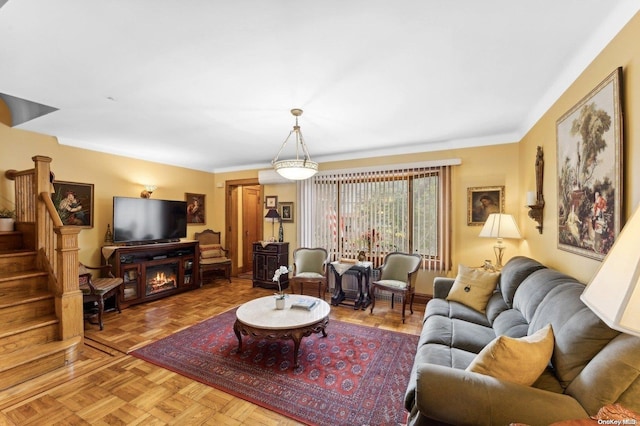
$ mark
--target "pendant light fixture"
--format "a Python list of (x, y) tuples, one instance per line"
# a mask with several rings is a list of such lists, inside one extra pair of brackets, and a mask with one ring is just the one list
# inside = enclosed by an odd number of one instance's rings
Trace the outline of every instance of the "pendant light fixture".
[[(316, 174), (318, 170), (318, 163), (312, 161), (309, 154), (298, 123), (298, 118), (304, 112), (300, 109), (295, 108), (290, 111), (295, 117), (295, 125), (286, 138), (276, 156), (273, 160), (272, 164), (276, 172), (287, 179), (294, 180), (304, 180), (309, 178)], [(296, 151), (296, 155), (295, 159), (278, 160), (280, 155), (287, 143), (289, 139), (295, 133)], [(303, 158), (299, 158), (302, 153)]]

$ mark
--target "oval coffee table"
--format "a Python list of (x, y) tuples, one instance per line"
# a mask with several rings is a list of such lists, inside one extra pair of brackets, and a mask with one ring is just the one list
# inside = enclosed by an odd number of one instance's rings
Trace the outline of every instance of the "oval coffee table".
[[(275, 339), (290, 339), (294, 341), (294, 368), (299, 367), (298, 351), (302, 338), (322, 331), (323, 337), (327, 336), (325, 329), (329, 321), (330, 305), (323, 300), (308, 296), (289, 296), (286, 300), (285, 309), (279, 311), (275, 307), (275, 300), (273, 296), (267, 296), (244, 303), (236, 310), (236, 320), (234, 324), (234, 331), (239, 341), (238, 352), (242, 350), (242, 334), (258, 338)], [(291, 304), (301, 300), (317, 300), (318, 304), (310, 310), (295, 308), (291, 308)]]

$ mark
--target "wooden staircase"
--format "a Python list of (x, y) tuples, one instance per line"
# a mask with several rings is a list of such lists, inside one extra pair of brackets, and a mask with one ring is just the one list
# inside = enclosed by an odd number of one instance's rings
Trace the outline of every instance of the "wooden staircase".
[[(48, 192), (43, 194), (35, 189), (33, 195), (19, 189), (16, 193), (16, 211), (17, 219), (15, 232), (0, 232), (0, 392), (6, 389), (62, 367), (76, 360), (83, 341), (82, 296), (78, 288), (77, 230), (65, 230), (58, 217), (50, 219), (51, 225), (39, 225), (38, 220), (28, 221), (29, 217), (38, 218), (53, 207), (45, 205), (51, 202)], [(38, 175), (39, 160), (45, 159), (46, 166), (40, 171), (49, 176), (47, 157), (33, 157), (37, 168), (22, 174), (34, 178)], [(28, 214), (29, 206), (33, 206), (33, 214)], [(75, 246), (73, 238), (64, 238), (69, 235), (75, 236)], [(39, 203), (44, 207), (37, 213)], [(18, 198), (27, 197), (26, 202)]]

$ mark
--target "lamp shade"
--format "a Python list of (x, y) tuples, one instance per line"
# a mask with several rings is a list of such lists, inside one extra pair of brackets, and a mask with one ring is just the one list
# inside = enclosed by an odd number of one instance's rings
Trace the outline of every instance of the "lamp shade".
[(619, 331), (640, 337), (640, 241), (638, 237), (640, 233), (640, 207), (634, 213), (621, 232), (596, 273), (581, 295), (581, 300), (610, 327)]
[(520, 239), (521, 237), (518, 227), (512, 215), (506, 214), (490, 214), (485, 223), (479, 235), (480, 237), (501, 238), (507, 238)]
[(318, 163), (305, 159), (291, 159), (289, 160), (281, 160), (274, 163), (274, 170), (283, 177), (290, 180), (304, 180), (310, 178), (318, 172)]
[(266, 219), (270, 219), (273, 221), (280, 219), (280, 216), (276, 209), (269, 209), (266, 215), (265, 216)]
[[(298, 122), (298, 117), (302, 115), (303, 111), (299, 108), (295, 108), (290, 111), (295, 117), (295, 125), (283, 143), (275, 158), (271, 161), (276, 172), (283, 177), (290, 180), (304, 180), (310, 178), (318, 172), (318, 164), (311, 159)], [(289, 139), (294, 134), (296, 158), (280, 160), (279, 157), (286, 145)], [(300, 158), (300, 153), (303, 153), (303, 158)]]

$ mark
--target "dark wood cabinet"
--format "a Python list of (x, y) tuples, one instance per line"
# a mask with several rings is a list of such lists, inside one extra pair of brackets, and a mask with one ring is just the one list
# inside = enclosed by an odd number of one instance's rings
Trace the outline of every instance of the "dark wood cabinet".
[(121, 295), (120, 306), (124, 307), (157, 299), (181, 292), (194, 289), (200, 287), (199, 276), (199, 247), (197, 241), (188, 242), (165, 243), (129, 246), (116, 246), (102, 247), (103, 262), (110, 264), (114, 275), (123, 279), (124, 283), (124, 291)]
[[(278, 284), (272, 280), (275, 272), (281, 266), (288, 266), (289, 258), (289, 243), (270, 243), (264, 246), (259, 242), (253, 243), (253, 287), (259, 286), (260, 287), (278, 289)], [(288, 274), (283, 274), (280, 278), (280, 284), (282, 289), (288, 288), (289, 283)]]

